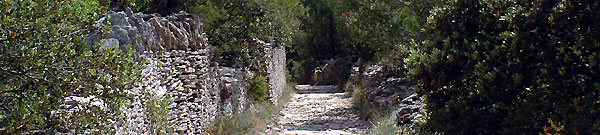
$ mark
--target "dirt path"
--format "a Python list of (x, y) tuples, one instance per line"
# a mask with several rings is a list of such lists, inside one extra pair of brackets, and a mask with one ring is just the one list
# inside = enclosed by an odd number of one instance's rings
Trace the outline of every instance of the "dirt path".
[(351, 96), (347, 93), (345, 93), (334, 86), (317, 86), (300, 85), (296, 86), (297, 94), (293, 95), (289, 102), (285, 106), (285, 107), (276, 118), (277, 124), (279, 128), (274, 128), (277, 132), (273, 134), (300, 135), (323, 134), (334, 135), (361, 134), (366, 134), (367, 127), (368, 123), (362, 120), (358, 116), (358, 112), (353, 108)]

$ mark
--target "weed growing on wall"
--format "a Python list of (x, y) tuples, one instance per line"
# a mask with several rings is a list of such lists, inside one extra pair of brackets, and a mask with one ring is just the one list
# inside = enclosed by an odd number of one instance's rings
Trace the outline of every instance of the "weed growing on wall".
[(269, 89), (267, 79), (265, 76), (259, 75), (253, 75), (252, 77), (247, 80), (248, 86), (248, 93), (252, 98), (255, 101), (259, 103), (267, 102), (269, 97)]
[(168, 96), (162, 97), (150, 97), (150, 99), (146, 101), (146, 111), (149, 121), (151, 125), (149, 130), (151, 134), (165, 135), (166, 134), (173, 133), (173, 129), (171, 127), (169, 120), (168, 121), (169, 110), (168, 106), (172, 103), (172, 101), (171, 97), (167, 95)]

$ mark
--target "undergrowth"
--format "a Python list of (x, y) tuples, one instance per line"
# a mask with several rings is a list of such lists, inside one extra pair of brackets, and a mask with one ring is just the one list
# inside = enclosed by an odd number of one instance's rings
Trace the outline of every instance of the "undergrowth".
[(251, 107), (247, 109), (240, 113), (235, 113), (231, 116), (223, 116), (219, 117), (216, 121), (211, 124), (209, 131), (210, 135), (234, 135), (255, 134), (262, 131), (266, 130), (267, 125), (274, 122), (273, 118), (273, 114), (277, 114), (289, 100), (291, 98), (291, 94), (295, 93), (294, 86), (297, 84), (288, 83), (285, 87), (281, 96), (278, 101), (278, 105), (274, 105), (269, 102), (257, 102)]
[[(376, 118), (383, 115), (388, 114), (388, 113), (390, 109), (379, 107), (371, 103), (365, 98), (365, 94), (366, 92), (365, 88), (361, 86), (348, 81), (345, 86), (345, 91), (350, 93), (352, 96), (352, 102), (354, 106), (358, 111), (359, 112), (359, 116), (364, 119), (369, 120)], [(384, 111), (381, 110), (386, 110)]]
[(370, 130), (370, 133), (374, 135), (392, 135), (401, 134), (403, 129), (395, 125), (395, 123), (390, 122), (389, 119), (389, 115), (383, 115), (385, 116), (380, 116), (376, 118), (371, 121), (372, 126)]
[(442, 133), (438, 132), (430, 132), (432, 131), (425, 129), (427, 128), (423, 128), (426, 123), (428, 118), (427, 116), (423, 117), (417, 119), (417, 123), (414, 123), (417, 125), (414, 129), (410, 127), (406, 126), (398, 125), (394, 123), (389, 120), (391, 116), (392, 115), (386, 114), (388, 115), (379, 115), (372, 119), (370, 122), (372, 126), (370, 129), (370, 134), (375, 135), (442, 135)]
[(152, 97), (147, 101), (146, 102), (146, 112), (148, 116), (148, 118), (151, 124), (150, 131), (153, 134), (163, 135), (167, 134), (171, 134), (174, 130), (170, 127), (170, 122), (168, 121), (168, 117), (169, 111), (168, 106), (172, 101), (171, 97), (167, 95), (167, 96), (161, 98), (157, 97)]
[(266, 77), (262, 75), (253, 75), (252, 77), (247, 80), (248, 86), (248, 95), (255, 101), (259, 103), (264, 103), (268, 101), (269, 94), (269, 90), (268, 86), (267, 77)]
[[(392, 110), (397, 109), (393, 107), (388, 108), (377, 106), (366, 100), (365, 96), (366, 90), (364, 87), (348, 81), (345, 85), (345, 91), (352, 94), (352, 102), (354, 106), (358, 111), (360, 117), (368, 121), (371, 125), (369, 133), (373, 135), (398, 135), (415, 134), (436, 135), (441, 133), (433, 133), (424, 129), (411, 129), (410, 127), (397, 125), (396, 123), (390, 121), (391, 114)], [(426, 125), (428, 117), (425, 116), (417, 120), (417, 125)], [(422, 126), (416, 126), (419, 127), (424, 127)]]

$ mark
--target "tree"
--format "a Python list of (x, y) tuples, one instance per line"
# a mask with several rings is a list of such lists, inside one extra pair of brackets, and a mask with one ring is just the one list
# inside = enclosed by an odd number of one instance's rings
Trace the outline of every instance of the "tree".
[(421, 29), (425, 28), (426, 21), (429, 14), (429, 10), (443, 3), (437, 0), (406, 0), (402, 1), (392, 0), (356, 0), (358, 7), (354, 10), (344, 11), (339, 15), (343, 23), (343, 27), (347, 32), (350, 39), (350, 45), (345, 48), (364, 59), (378, 61), (389, 61), (390, 57), (402, 59), (407, 56), (408, 45), (410, 41), (414, 40), (419, 41), (423, 39), (425, 35), (421, 33)]
[(105, 50), (99, 50), (99, 44), (90, 45), (86, 43), (84, 36), (91, 33), (102, 34), (108, 27), (93, 27), (94, 24), (107, 23), (103, 21), (97, 22), (104, 8), (96, 0), (72, 0), (66, 1), (44, 0), (2, 0), (0, 4), (0, 123), (1, 130), (0, 134), (45, 133), (67, 132), (82, 133), (110, 133), (109, 127), (114, 121), (118, 121), (117, 115), (120, 104), (124, 99), (123, 90), (128, 88), (138, 77), (140, 66), (132, 57), (134, 50), (121, 51), (118, 47)]
[(252, 70), (264, 75), (266, 69), (263, 63), (265, 59), (264, 51), (264, 47), (260, 45), (259, 41), (263, 41), (274, 46), (287, 46), (292, 41), (292, 37), (298, 32), (299, 22), (299, 17), (304, 16), (307, 10), (300, 2), (300, 0), (272, 0), (266, 1), (244, 0), (232, 0), (220, 1), (202, 0), (195, 3), (189, 10), (192, 13), (196, 14), (205, 19), (205, 28), (208, 34), (210, 44), (217, 48), (216, 55), (225, 65), (234, 66), (248, 66)]
[(429, 39), (415, 43), (409, 58), (404, 61), (409, 72), (409, 78), (417, 84), (417, 93), (425, 98), (430, 116), (429, 124), (434, 130), (452, 134), (538, 134), (542, 132), (555, 132), (547, 129), (555, 129), (562, 134), (600, 134), (600, 116), (600, 67), (599, 63), (600, 42), (600, 1), (594, 0), (542, 1), (527, 0), (523, 1), (505, 1), (459, 0), (433, 10), (428, 22), (426, 33), (432, 35)]

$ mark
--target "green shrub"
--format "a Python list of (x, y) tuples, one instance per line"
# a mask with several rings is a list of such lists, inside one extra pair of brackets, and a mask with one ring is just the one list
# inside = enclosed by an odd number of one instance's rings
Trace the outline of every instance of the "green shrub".
[(248, 82), (248, 95), (250, 95), (251, 96), (253, 100), (259, 103), (267, 102), (269, 97), (269, 91), (267, 79), (265, 76), (259, 75), (255, 75), (253, 76), (247, 80)]
[(543, 131), (544, 127), (551, 127), (550, 120), (565, 127), (560, 133), (573, 134), (600, 134), (600, 80), (599, 73), (600, 41), (600, 1), (594, 0), (544, 1), (525, 0), (521, 1), (507, 1), (459, 0), (443, 7), (433, 10), (426, 31), (432, 38), (415, 44), (414, 49), (405, 61), (411, 80), (417, 84), (417, 93), (425, 97), (430, 117), (428, 124), (435, 130), (442, 131), (448, 134), (537, 134)]
[(402, 133), (403, 129), (400, 127), (399, 127), (394, 123), (389, 121), (389, 116), (385, 117), (379, 117), (375, 119), (375, 120), (371, 122), (372, 128), (370, 129), (370, 133), (373, 135), (399, 135)]
[(300, 0), (273, 0), (267, 1), (245, 0), (199, 0), (192, 2), (193, 6), (188, 9), (191, 13), (195, 14), (204, 19), (205, 24), (204, 28), (209, 40), (208, 42), (216, 48), (214, 53), (216, 60), (226, 65), (233, 66), (242, 66), (249, 67), (251, 71), (262, 73), (266, 72), (265, 60), (268, 56), (264, 54), (265, 45), (257, 43), (256, 39), (269, 43), (274, 47), (286, 45), (291, 42), (293, 35), (298, 32), (299, 22), (299, 17), (304, 16), (307, 10), (300, 2)]
[(146, 112), (150, 121), (152, 131), (149, 133), (161, 135), (169, 134), (173, 133), (173, 129), (170, 127), (170, 123), (168, 119), (169, 110), (168, 106), (172, 103), (172, 101), (171, 97), (167, 95), (167, 96), (162, 98), (156, 97), (150, 97), (150, 99), (146, 101)]
[(276, 106), (269, 102), (258, 103), (254, 104), (255, 108), (249, 108), (240, 113), (234, 113), (231, 117), (222, 116), (212, 123), (209, 129), (209, 134), (222, 135), (237, 135), (252, 134), (257, 133), (263, 131), (267, 129), (267, 125), (274, 122), (273, 115), (279, 113), (284, 107), (292, 96), (292, 94), (296, 91), (294, 87), (297, 84), (291, 83), (287, 83), (280, 98), (279, 97), (278, 105)]
[(346, 90), (344, 91), (351, 93), (352, 99), (352, 103), (359, 113), (359, 116), (364, 119), (371, 119), (386, 115), (385, 111), (386, 112), (389, 112), (390, 109), (386, 109), (381, 107), (376, 106), (376, 105), (366, 99), (365, 95), (367, 91), (365, 89), (363, 86), (355, 84), (349, 81), (348, 81), (345, 86)]
[[(0, 134), (56, 134), (56, 132), (67, 132), (71, 134), (109, 134), (115, 131), (110, 129), (114, 121), (119, 121), (119, 109), (125, 98), (123, 94), (131, 83), (138, 81), (142, 64), (133, 60), (134, 49), (122, 50), (116, 47), (105, 50), (99, 50), (99, 44), (90, 45), (86, 43), (84, 37), (91, 33), (100, 34), (109, 27), (95, 28), (91, 24), (108, 22), (97, 22), (105, 10), (97, 0), (70, 0), (66, 1), (46, 0), (1, 0), (0, 5), (0, 129)], [(87, 103), (66, 103), (66, 98), (72, 96), (90, 98), (103, 105), (91, 105)], [(68, 109), (70, 105), (81, 105), (81, 109), (75, 109), (71, 112), (61, 111)]]

